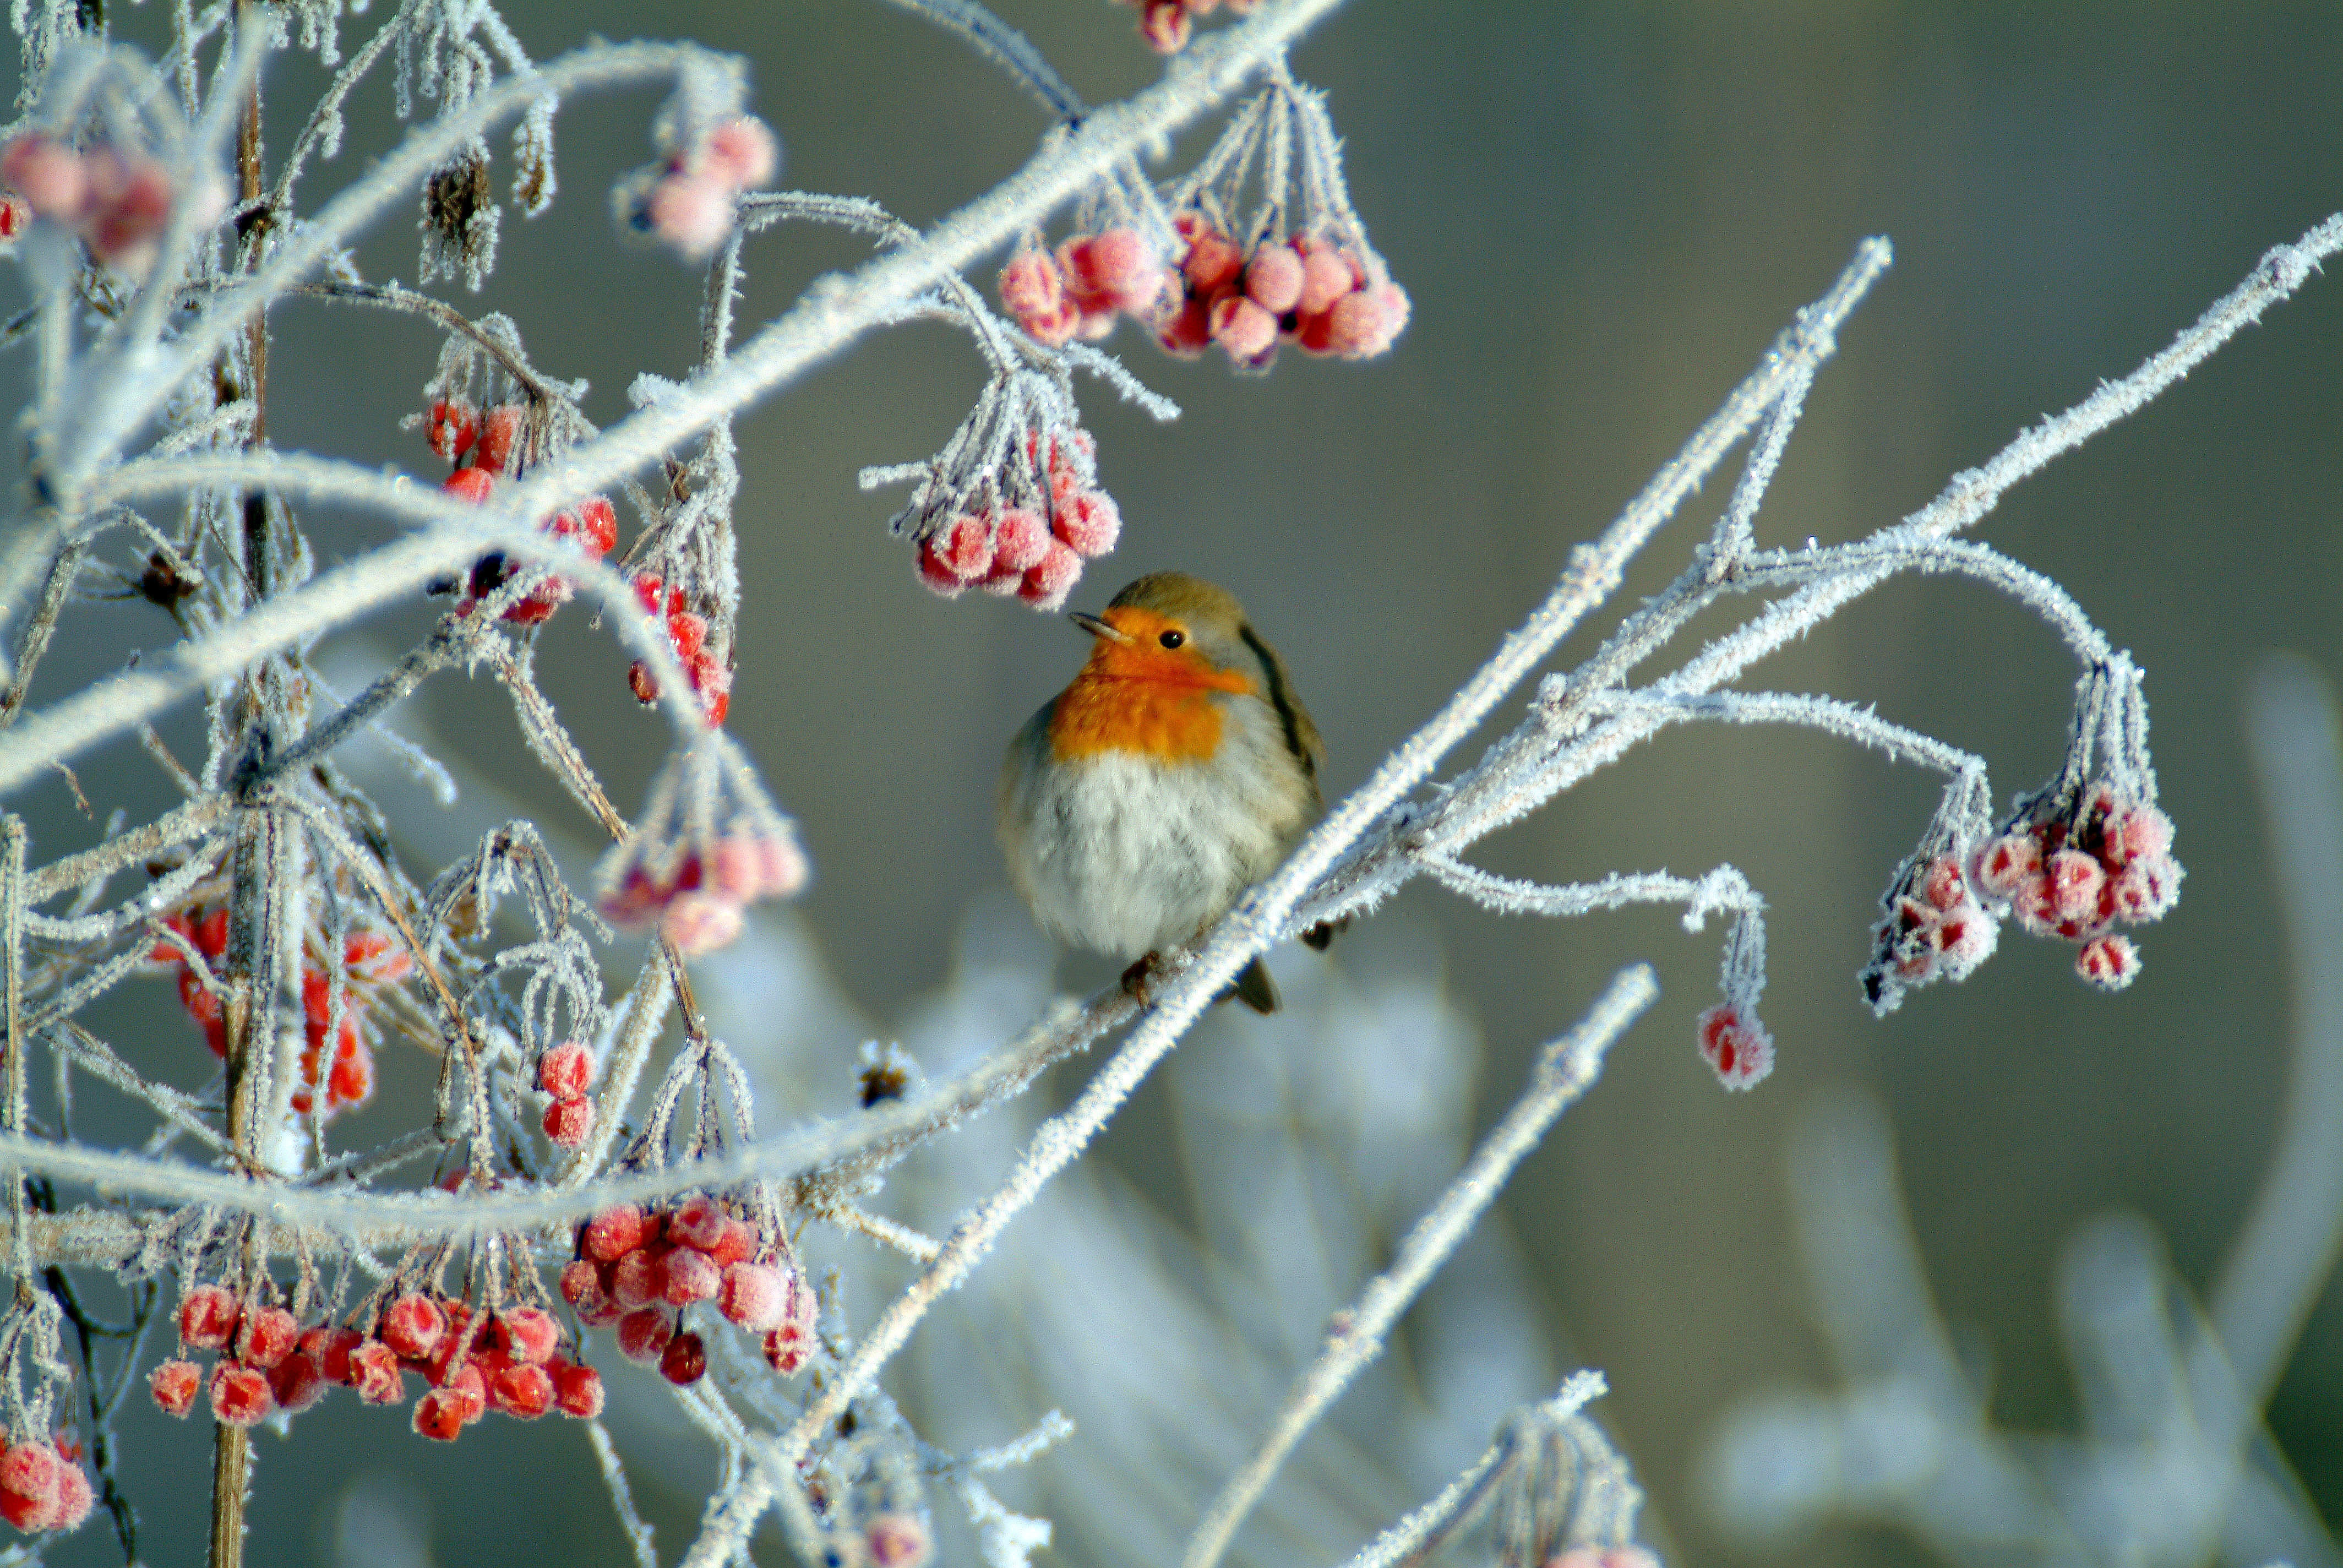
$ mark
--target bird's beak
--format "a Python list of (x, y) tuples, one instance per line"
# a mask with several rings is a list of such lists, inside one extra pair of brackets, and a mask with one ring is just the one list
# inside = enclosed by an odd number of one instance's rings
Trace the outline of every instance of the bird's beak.
[(1084, 612), (1070, 612), (1069, 618), (1077, 626), (1094, 637), (1126, 645), (1131, 642), (1131, 638), (1102, 618)]

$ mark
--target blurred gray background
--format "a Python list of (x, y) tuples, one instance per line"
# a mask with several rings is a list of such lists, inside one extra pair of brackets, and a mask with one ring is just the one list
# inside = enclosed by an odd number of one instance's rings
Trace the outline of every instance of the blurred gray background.
[[(1330, 92), (1357, 206), (1415, 310), (1394, 353), (1365, 367), (1284, 358), (1266, 379), (1166, 359), (1127, 327), (1108, 345), (1186, 413), (1160, 427), (1100, 393), (1086, 408), (1126, 531), (1073, 599), (1091, 609), (1138, 572), (1178, 567), (1230, 587), (1283, 653), (1329, 743), (1331, 790), (1348, 789), (1475, 667), (1868, 234), (1892, 236), (1897, 257), (1824, 372), (1758, 528), (1763, 543), (1846, 539), (1912, 511), (2027, 423), (2133, 368), (2278, 244), (2343, 205), (2343, 8), (2275, 5), (1419, 5), (1355, 0), (1295, 52), (1296, 74)], [(2343, 675), (2343, 278), (2318, 278), (2156, 406), (2009, 495), (1980, 536), (2060, 580), (2147, 671), (2162, 788), (2189, 879), (2129, 993), (2101, 998), (2072, 976), (2069, 950), (2017, 938), (1966, 985), (1925, 991), (1880, 1023), (1854, 984), (1881, 886), (1926, 823), (1936, 782), (1803, 734), (1676, 731), (1484, 847), (1485, 864), (1548, 880), (1734, 862), (1769, 899), (1775, 1076), (1751, 1096), (1723, 1095), (1693, 1049), (1693, 1017), (1714, 999), (1717, 944), (1661, 911), (1567, 924), (1498, 920), (1421, 885), (1400, 901), (1444, 942), (1451, 984), (1485, 1030), (1484, 1120), (1508, 1104), (1529, 1051), (1571, 1020), (1622, 961), (1654, 960), (1667, 994), (1505, 1195), (1564, 1356), (1608, 1372), (1605, 1414), (1684, 1562), (1908, 1563), (1915, 1550), (1893, 1533), (1839, 1529), (1772, 1557), (1720, 1538), (1694, 1494), (1694, 1467), (1718, 1413), (1755, 1390), (1831, 1381), (1785, 1230), (1784, 1130), (1822, 1085), (1853, 1081), (1884, 1096), (1941, 1308), (1991, 1346), (1995, 1415), (2008, 1427), (2071, 1428), (2075, 1403), (2052, 1330), (2051, 1273), (2064, 1237), (2110, 1208), (2144, 1212), (2199, 1289), (2212, 1280), (2262, 1169), (2284, 1083), (2288, 1000), (2266, 842), (2240, 754), (2239, 686), (2266, 649), (2290, 648)], [(994, 771), (1003, 739), (1077, 665), (1080, 634), (1010, 602), (931, 598), (882, 525), (900, 496), (858, 494), (855, 468), (931, 453), (963, 414), (981, 371), (963, 338), (922, 326), (876, 338), (741, 422), (742, 639), (731, 724), (804, 829), (819, 874), (801, 908), (840, 982), (881, 1028), (945, 978), (952, 928), (1003, 876), (990, 837)], [(540, 57), (586, 37), (690, 35), (748, 57), (791, 186), (873, 196), (918, 225), (939, 218), (1017, 166), (1043, 126), (1028, 99), (951, 38), (868, 2), (675, 6), (513, 0), (505, 14)], [(2056, 766), (2075, 672), (2039, 626), (1970, 585), (1899, 581), (1752, 676), (1755, 684), (1847, 697), (1983, 754), (2003, 799)], [(650, 94), (579, 100), (561, 118), (562, 196), (543, 220), (508, 219), (498, 275), (477, 304), (513, 314), (541, 367), (592, 382), (588, 412), (610, 423), (636, 372), (682, 373), (696, 345), (697, 273), (614, 239), (604, 193), (644, 152)], [(254, 1561), (333, 1560), (353, 1474), (387, 1464), (438, 1500), (436, 1561), (622, 1560), (578, 1442), (493, 1431), (453, 1453), (383, 1441), (372, 1414), (340, 1438), (264, 1448)], [(278, 443), (425, 471), (420, 438), (400, 431), (437, 344), (406, 324), (311, 306), (279, 311), (271, 432)], [(624, 695), (625, 657), (570, 615), (550, 628), (539, 668), (622, 806), (639, 799), (663, 732)], [(2330, 1288), (2274, 1402), (2271, 1425), (2328, 1520), (2343, 1519), (2343, 1303)], [(1105, 0), (1004, 0), (1001, 6), (1093, 102), (1141, 87), (1161, 67)], [(494, 689), (443, 685), (419, 714), (553, 820), (587, 826), (528, 760)], [(780, 235), (752, 251), (743, 321), (767, 317), (861, 247), (832, 235)], [(162, 618), (136, 605), (97, 612), (45, 673), (37, 703), (168, 637)], [(542, 1518), (458, 1527), (447, 1488), (499, 1463), (542, 1469)], [(1161, 1099), (1142, 1093), (1104, 1149), (1142, 1182), (1168, 1187)], [(1724, 498), (1715, 484), (1637, 567), (1621, 604), (1673, 578)], [(387, 142), (387, 91), (377, 84), (308, 206)], [(176, 1507), (200, 1507), (202, 1444), (137, 1411), (126, 1427), (185, 1462)], [(414, 276), (414, 239), (397, 217), (359, 255), (368, 276)], [(27, 797), (54, 849), (87, 837), (57, 787)], [(315, 94), (314, 62), (272, 83), (272, 136)], [(136, 810), (162, 799), (130, 761), (101, 782)], [(361, 548), (373, 528), (318, 518), (327, 556)], [(670, 1551), (693, 1515), (681, 1493), (651, 1500)], [(421, 606), (367, 628), (385, 641), (421, 631)], [(1103, 984), (1104, 961), (1069, 958), (1062, 985)], [(845, 1081), (859, 1040), (805, 1070)], [(1202, 129), (1179, 138), (1166, 173), (1208, 145)], [(94, 1529), (71, 1560), (105, 1560)]]

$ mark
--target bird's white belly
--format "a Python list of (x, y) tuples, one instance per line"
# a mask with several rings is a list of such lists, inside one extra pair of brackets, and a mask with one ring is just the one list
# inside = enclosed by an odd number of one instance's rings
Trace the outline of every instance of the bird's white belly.
[[(1134, 752), (1110, 751), (1073, 759), (1050, 769), (1025, 769), (1011, 791), (1011, 870), (1044, 927), (1068, 943), (1130, 958), (1187, 940), (1228, 908), (1243, 890), (1274, 868), (1301, 822), (1294, 804), (1262, 799), (1262, 792), (1232, 785), (1243, 771), (1215, 765), (1173, 765)], [(1260, 744), (1261, 738), (1232, 725), (1234, 745)]]

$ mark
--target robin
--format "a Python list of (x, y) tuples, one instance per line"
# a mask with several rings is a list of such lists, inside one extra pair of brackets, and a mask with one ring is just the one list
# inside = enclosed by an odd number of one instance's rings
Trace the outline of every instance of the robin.
[[(1070, 618), (1094, 638), (1089, 658), (1070, 685), (1032, 717), (1008, 747), (999, 797), (999, 834), (1013, 884), (1043, 928), (1068, 943), (1134, 960), (1122, 982), (1142, 1000), (1163, 948), (1190, 942), (1279, 862), (1321, 811), (1322, 741), (1279, 657), (1228, 592), (1192, 576), (1167, 572), (1142, 577), (1116, 594), (1102, 617), (1076, 612)], [(1279, 996), (1258, 955), (1235, 980), (1231, 991), (1259, 1013), (1276, 1011)], [(1322, 949), (1332, 932), (1317, 927), (1307, 940)]]

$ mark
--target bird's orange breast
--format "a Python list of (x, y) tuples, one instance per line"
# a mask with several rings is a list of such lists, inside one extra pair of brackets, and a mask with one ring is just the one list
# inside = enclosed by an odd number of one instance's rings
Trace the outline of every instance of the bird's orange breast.
[(1162, 649), (1156, 639), (1166, 622), (1150, 612), (1125, 607), (1109, 610), (1106, 619), (1131, 638), (1127, 644), (1101, 638), (1081, 672), (1056, 701), (1049, 729), (1051, 756), (1060, 762), (1108, 751), (1135, 752), (1167, 761), (1201, 761), (1212, 758), (1221, 747), (1224, 719), (1218, 696), (1254, 692), (1254, 683), (1241, 672), (1220, 669), (1189, 651)]

